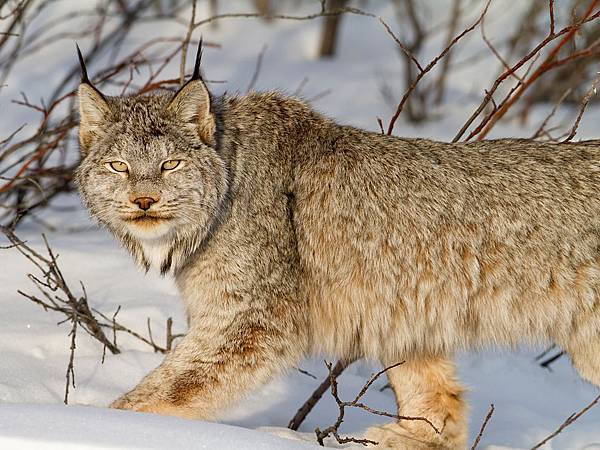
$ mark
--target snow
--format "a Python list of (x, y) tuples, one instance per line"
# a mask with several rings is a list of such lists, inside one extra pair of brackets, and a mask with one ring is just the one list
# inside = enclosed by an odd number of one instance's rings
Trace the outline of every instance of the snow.
[[(17, 289), (32, 293), (34, 288), (26, 276), (34, 267), (14, 249), (0, 251), (0, 449), (136, 448), (295, 449), (316, 447), (313, 429), (334, 423), (338, 407), (327, 393), (295, 434), (285, 428), (294, 413), (327, 374), (321, 358), (304, 361), (300, 367), (316, 375), (318, 381), (293, 369), (252, 394), (213, 423), (109, 410), (103, 406), (133, 386), (163, 358), (146, 345), (120, 332), (117, 339), (123, 354), (102, 356), (101, 344), (78, 332), (75, 359), (76, 388), (71, 390), (69, 407), (62, 404), (69, 351), (69, 324), (56, 325), (64, 317), (43, 310), (18, 294)], [(320, 31), (320, 21), (280, 21), (267, 26), (259, 20), (233, 19), (202, 30), (205, 40), (220, 44), (220, 48), (207, 47), (203, 64), (207, 79), (228, 81), (209, 85), (215, 93), (244, 91), (252, 76), (257, 56), (264, 44), (268, 44), (256, 90), (278, 88), (291, 93), (304, 83), (301, 95), (307, 99), (319, 97), (312, 105), (340, 122), (378, 131), (377, 116), (387, 122), (402, 92), (402, 63), (391, 39), (375, 19), (350, 15), (344, 18), (338, 56), (330, 61), (316, 59), (314, 54)], [(43, 251), (42, 232), (46, 233), (67, 279), (76, 292), (79, 280), (84, 282), (91, 305), (109, 316), (121, 305), (118, 319), (124, 324), (145, 334), (148, 317), (156, 342), (164, 342), (166, 317), (173, 317), (174, 333), (186, 331), (184, 314), (172, 281), (155, 273), (143, 274), (108, 233), (90, 221), (75, 195), (65, 195), (38, 216), (57, 230), (53, 231), (36, 221), (28, 220), (16, 231), (31, 247)], [(459, 373), (469, 389), (471, 442), (492, 402), (496, 408), (479, 448), (530, 448), (558, 427), (572, 413), (582, 408), (598, 394), (598, 389), (582, 381), (564, 356), (547, 371), (533, 359), (543, 348), (491, 351), (458, 355)], [(490, 57), (455, 69), (449, 79), (449, 101), (435, 113), (436, 118), (417, 126), (400, 120), (396, 128), (396, 134), (450, 140), (478, 103), (484, 88), (497, 75), (498, 63)], [(3, 114), (0, 131), (2, 137), (24, 121), (34, 122), (30, 111), (8, 104), (25, 88), (32, 98), (48, 95), (45, 89), (63, 75), (26, 61), (15, 69), (0, 97), (3, 112), (10, 107), (11, 115)], [(595, 408), (545, 446), (545, 450), (600, 450), (600, 407)], [(495, 1), (485, 28), (492, 40), (500, 40), (501, 33), (514, 22), (514, 15), (525, 8), (524, 2)], [(498, 124), (491, 136), (531, 136), (552, 105), (534, 107), (526, 125), (513, 118)], [(357, 362), (345, 371), (339, 380), (342, 399), (354, 396), (378, 366), (370, 362)], [(360, 436), (369, 426), (387, 421), (359, 410), (351, 410), (342, 427), (342, 435)], [(390, 389), (379, 392), (386, 382), (384, 377), (376, 382), (364, 400), (371, 407), (394, 412), (395, 403)], [(71, 41), (61, 41), (49, 48), (47, 56), (69, 68), (75, 59)], [(477, 30), (461, 44), (456, 61), (466, 60), (484, 47)], [(600, 109), (591, 107), (583, 119), (578, 137), (596, 137)], [(57, 1), (44, 20), (70, 9), (91, 5), (90, 1)], [(370, 2), (364, 7), (382, 15), (394, 29), (399, 29), (390, 6)], [(450, 1), (429, 0), (433, 24), (442, 22)], [(123, 53), (146, 39), (152, 25), (146, 25), (137, 30), (126, 43)], [(561, 108), (552, 123), (570, 123), (574, 110)], [(438, 51), (443, 33), (425, 48), (424, 62)], [(248, 2), (219, 2), (230, 11), (248, 11)], [(170, 25), (160, 33), (182, 36), (186, 29)], [(178, 61), (172, 63), (164, 78), (178, 75)], [(89, 63), (90, 74), (102, 67), (102, 60)], [(382, 94), (383, 79), (390, 83), (391, 95)], [(310, 3), (294, 13), (314, 11), (314, 5)], [(199, 15), (207, 14), (206, 4), (200, 4)], [(115, 95), (119, 88), (108, 87), (107, 92)]]
[(236, 450), (269, 450), (285, 448), (292, 450), (304, 450), (316, 447), (308, 443), (296, 442), (253, 430), (213, 423), (179, 419), (117, 410), (101, 409), (96, 407), (24, 404), (0, 405), (0, 448), (7, 449), (24, 450), (103, 449), (153, 449), (180, 448)]

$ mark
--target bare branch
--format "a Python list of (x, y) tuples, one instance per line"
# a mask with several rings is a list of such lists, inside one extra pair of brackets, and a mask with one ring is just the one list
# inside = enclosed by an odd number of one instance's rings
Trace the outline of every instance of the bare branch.
[(552, 141), (553, 139), (549, 135), (549, 131), (545, 129), (549, 122), (554, 116), (559, 108), (567, 97), (572, 92), (572, 88), (568, 88), (561, 96), (552, 109), (542, 122), (536, 131), (531, 137), (530, 139), (537, 139), (543, 135), (548, 136)]
[[(184, 335), (172, 333), (172, 320), (167, 318), (167, 335), (165, 348), (154, 342), (150, 325), (150, 319), (147, 320), (148, 338), (118, 322), (116, 318), (120, 308), (119, 306), (111, 318), (96, 309), (89, 307), (87, 295), (83, 283), (81, 283), (83, 295), (78, 298), (73, 294), (62, 273), (57, 262), (57, 257), (44, 237), (48, 257), (43, 256), (34, 250), (16, 236), (12, 231), (5, 227), (0, 227), (0, 231), (6, 235), (12, 245), (6, 248), (15, 248), (35, 265), (42, 275), (38, 276), (29, 273), (28, 278), (32, 281), (41, 294), (42, 298), (19, 290), (18, 293), (24, 297), (48, 310), (59, 312), (65, 316), (65, 320), (58, 324), (69, 321), (74, 323), (71, 333), (72, 340), (71, 359), (74, 357), (75, 337), (77, 326), (81, 326), (89, 335), (98, 341), (113, 354), (121, 353), (116, 341), (116, 331), (123, 331), (150, 346), (155, 352), (166, 353), (172, 348), (173, 341)], [(103, 329), (110, 328), (114, 334), (112, 340), (108, 339)], [(70, 360), (67, 376), (73, 375), (72, 362)], [(69, 396), (66, 390), (65, 399)], [(100, 321), (94, 313), (102, 319)]]
[(563, 142), (567, 142), (571, 140), (575, 137), (578, 128), (583, 115), (592, 97), (597, 94), (597, 88), (600, 81), (600, 74), (594, 80), (591, 87), (582, 100), (579, 111), (574, 124), (570, 132)]
[(536, 450), (542, 447), (546, 443), (555, 437), (559, 434), (566, 428), (571, 425), (598, 403), (600, 400), (600, 394), (594, 400), (578, 412), (571, 415), (552, 433), (547, 437), (531, 448), (530, 450)]
[(484, 8), (478, 19), (470, 26), (464, 30), (451, 41), (449, 45), (444, 48), (441, 53), (436, 56), (416, 77), (412, 84), (407, 90), (400, 101), (395, 112), (390, 120), (387, 131), (388, 136), (392, 134), (396, 122), (410, 96), (421, 80), (441, 59), (445, 57), (452, 48), (465, 36), (474, 30), (478, 26), (488, 10), (491, 0), (487, 0)]
[(482, 424), (478, 434), (471, 448), (471, 450), (476, 450), (477, 447), (485, 431), (487, 425), (493, 414), (495, 409), (493, 404), (491, 404), (486, 416)]
[(553, 36), (555, 33), (555, 23), (554, 4), (554, 0), (549, 0), (549, 7), (550, 27), (550, 36)]
[(181, 53), (180, 72), (179, 85), (183, 86), (185, 78), (186, 62), (188, 49), (191, 38), (193, 32), (196, 15), (197, 0), (193, 0), (192, 5), (192, 11), (186, 35), (183, 42), (182, 47)]
[(339, 434), (339, 428), (344, 420), (345, 412), (345, 408), (350, 407), (354, 407), (362, 409), (370, 413), (395, 419), (397, 420), (422, 421), (428, 424), (437, 434), (441, 433), (440, 429), (433, 424), (430, 420), (424, 417), (412, 416), (405, 416), (397, 415), (374, 409), (359, 401), (365, 394), (369, 388), (378, 378), (389, 370), (404, 364), (403, 361), (387, 367), (372, 376), (362, 388), (352, 401), (342, 401), (339, 397), (337, 380), (334, 374), (331, 363), (325, 362), (328, 368), (331, 388), (331, 392), (338, 406), (338, 416), (334, 424), (322, 430), (318, 427), (315, 431), (319, 444), (323, 445), (324, 439), (331, 435), (341, 444), (353, 442), (365, 445), (370, 444), (376, 445), (377, 443), (368, 439), (360, 439), (352, 437), (341, 437)]
[(74, 357), (76, 346), (76, 336), (78, 320), (77, 313), (75, 309), (73, 312), (72, 328), (69, 334), (71, 338), (70, 351), (70, 355), (66, 373), (66, 381), (64, 399), (64, 403), (68, 405), (68, 398), (70, 385), (72, 384), (73, 388), (75, 388)]
[[(522, 95), (527, 89), (534, 82), (544, 73), (553, 68), (576, 59), (573, 55), (563, 61), (555, 59), (558, 53), (564, 45), (572, 39), (581, 26), (600, 17), (600, 11), (592, 13), (599, 0), (594, 0), (591, 4), (582, 18), (571, 25), (549, 35), (544, 39), (532, 50), (514, 65), (502, 73), (494, 82), (491, 88), (486, 90), (486, 94), (479, 106), (462, 127), (453, 139), (452, 143), (459, 140), (491, 100), (498, 87), (510, 76), (539, 54), (549, 43), (562, 36), (561, 40), (532, 74), (525, 77), (523, 82), (514, 87), (500, 104), (492, 112), (482, 119), (480, 123), (469, 135), (466, 140), (476, 136), (480, 140), (484, 138), (495, 124)], [(583, 53), (579, 52), (577, 57), (586, 56), (593, 49), (586, 49)]]
[(258, 55), (254, 71), (249, 83), (246, 89), (246, 93), (247, 92), (251, 91), (255, 86), (259, 76), (262, 65), (263, 57), (268, 47), (265, 43)]
[[(446, 80), (449, 70), (453, 52), (451, 49), (442, 61), (442, 65), (439, 74), (438, 78), (435, 84), (436, 88), (436, 92), (435, 103), (439, 105), (442, 101), (444, 96)], [(456, 33), (460, 21), (461, 13), (461, 0), (453, 0), (451, 16), (451, 20), (447, 30), (446, 47), (451, 43), (453, 38)]]
[(289, 423), (287, 427), (295, 431), (300, 427), (300, 426), (310, 412), (322, 397), (324, 393), (328, 390), (331, 385), (332, 375), (335, 380), (351, 363), (344, 362), (339, 360), (328, 375), (323, 381), (299, 409)]

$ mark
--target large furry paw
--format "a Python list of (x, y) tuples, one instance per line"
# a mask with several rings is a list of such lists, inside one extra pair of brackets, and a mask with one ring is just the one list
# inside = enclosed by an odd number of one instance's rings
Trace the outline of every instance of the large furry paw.
[(145, 399), (139, 399), (135, 400), (128, 395), (124, 395), (110, 404), (110, 408), (116, 409), (131, 410), (139, 412), (152, 413), (192, 419), (193, 418), (204, 418), (202, 412), (197, 408), (193, 408), (188, 405), (175, 405), (175, 404), (159, 400)]
[(136, 401), (128, 396), (129, 395), (125, 395), (110, 403), (109, 407), (113, 409), (134, 410), (138, 411), (147, 403), (142, 401)]
[(458, 443), (454, 444), (450, 443), (442, 443), (444, 437), (438, 436), (432, 436), (432, 432), (428, 432), (421, 434), (410, 431), (404, 428), (398, 423), (392, 423), (373, 427), (367, 430), (365, 438), (379, 443), (375, 448), (379, 449), (398, 450), (464, 450), (464, 445)]
[(122, 396), (111, 403), (109, 407), (113, 409), (117, 409), (130, 410), (142, 412), (155, 412), (159, 404), (163, 404), (165, 402), (159, 401), (151, 396), (139, 394), (133, 391)]
[(109, 406), (109, 408), (116, 409), (132, 409), (131, 406), (132, 406), (129, 401), (128, 401), (123, 397), (121, 397), (112, 402)]

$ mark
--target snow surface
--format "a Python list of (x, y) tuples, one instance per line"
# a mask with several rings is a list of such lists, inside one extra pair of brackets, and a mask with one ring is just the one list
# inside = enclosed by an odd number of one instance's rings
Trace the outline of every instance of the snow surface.
[[(316, 445), (313, 429), (332, 424), (338, 412), (332, 397), (326, 394), (296, 434), (284, 428), (297, 409), (327, 374), (321, 358), (304, 361), (301, 367), (317, 376), (318, 381), (293, 369), (242, 400), (235, 408), (224, 413), (218, 424), (118, 411), (101, 408), (134, 385), (163, 359), (145, 344), (119, 333), (120, 356), (107, 354), (103, 364), (101, 344), (79, 332), (75, 357), (76, 388), (70, 394), (70, 406), (61, 406), (69, 353), (69, 324), (56, 325), (64, 317), (43, 310), (17, 294), (17, 289), (34, 292), (26, 274), (34, 269), (15, 249), (0, 251), (0, 449), (138, 448), (283, 449), (310, 448)], [(278, 88), (292, 93), (303, 83), (302, 96), (307, 99), (318, 97), (313, 106), (340, 122), (377, 130), (376, 116), (386, 123), (402, 93), (402, 64), (392, 41), (376, 20), (350, 15), (343, 20), (338, 57), (328, 61), (314, 58), (321, 22), (277, 22), (268, 26), (259, 20), (233, 19), (202, 30), (205, 40), (221, 44), (220, 49), (207, 47), (203, 64), (207, 79), (228, 81), (210, 86), (215, 93), (244, 91), (252, 76), (257, 56), (264, 44), (268, 44), (256, 89)], [(108, 233), (90, 221), (75, 195), (65, 195), (38, 216), (58, 231), (31, 220), (19, 227), (18, 234), (34, 248), (43, 249), (40, 233), (45, 232), (58, 256), (61, 268), (74, 289), (83, 280), (92, 306), (110, 316), (121, 304), (120, 322), (144, 333), (148, 317), (156, 340), (164, 343), (166, 317), (173, 317), (175, 333), (185, 331), (184, 314), (172, 282), (153, 273), (143, 274)], [(599, 391), (580, 379), (567, 358), (561, 358), (549, 371), (541, 368), (533, 359), (542, 349), (517, 349), (458, 355), (459, 373), (469, 389), (471, 440), (475, 436), (491, 402), (497, 407), (479, 448), (530, 448), (560, 425), (565, 418), (591, 401)], [(482, 58), (456, 68), (449, 80), (449, 100), (434, 113), (435, 119), (416, 126), (400, 120), (396, 134), (449, 140), (474, 109), (482, 93), (499, 71), (497, 60)], [(63, 75), (26, 59), (15, 71), (0, 94), (1, 112), (0, 137), (25, 121), (33, 122), (31, 112), (9, 104), (25, 88), (32, 98), (48, 95), (45, 89)], [(596, 407), (544, 447), (548, 450), (600, 450), (600, 407)], [(494, 1), (485, 29), (492, 40), (498, 42), (527, 2)], [(530, 136), (552, 106), (534, 107), (526, 124), (512, 118), (497, 125), (491, 136)], [(339, 379), (342, 398), (354, 396), (378, 365), (359, 361), (346, 370)], [(361, 411), (348, 411), (341, 434), (359, 436), (367, 427), (386, 420)], [(390, 389), (381, 392), (385, 378), (377, 381), (366, 397), (367, 405), (393, 412), (395, 403)], [(73, 62), (72, 41), (60, 41), (45, 53), (48, 60), (64, 62), (65, 71)], [(581, 124), (579, 138), (598, 137), (597, 126), (600, 110), (590, 108)], [(484, 48), (477, 31), (462, 44), (455, 60), (464, 61)], [(91, 5), (89, 1), (59, 1), (39, 20), (49, 20), (54, 14)], [(433, 25), (443, 23), (449, 0), (428, 0)], [(155, 32), (150, 25), (141, 27), (128, 39), (124, 53)], [(381, 15), (397, 29), (391, 7), (370, 1), (365, 7)], [(251, 7), (244, 1), (219, 2), (231, 11), (247, 11)], [(425, 49), (425, 61), (437, 52), (444, 33), (437, 33), (435, 41)], [(575, 111), (561, 107), (553, 123), (567, 123)], [(165, 35), (183, 36), (184, 26), (159, 30)], [(178, 61), (174, 61), (164, 78), (178, 75)], [(89, 63), (91, 74), (101, 66), (102, 60)], [(381, 94), (384, 80), (388, 83), (392, 94)], [(297, 13), (315, 11), (310, 3)], [(206, 15), (206, 4), (200, 4), (199, 15)]]
[(279, 449), (304, 450), (316, 447), (308, 443), (296, 442), (253, 430), (228, 425), (158, 416), (151, 414), (138, 414), (127, 411), (104, 409), (94, 407), (24, 404), (0, 404), (0, 448), (17, 450), (88, 449), (166, 449), (178, 448), (183, 449), (262, 450)]

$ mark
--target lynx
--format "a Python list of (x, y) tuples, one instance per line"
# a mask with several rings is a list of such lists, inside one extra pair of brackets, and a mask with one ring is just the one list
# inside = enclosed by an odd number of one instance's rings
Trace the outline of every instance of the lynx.
[(464, 449), (467, 444), (466, 407), (452, 360), (454, 352), (487, 347), (555, 342), (566, 350), (582, 377), (600, 386), (600, 141), (559, 145), (513, 139), (454, 144), (388, 136), (336, 124), (299, 99), (272, 92), (213, 97), (200, 76), (200, 47), (192, 77), (178, 92), (164, 91), (129, 97), (106, 97), (90, 83), (81, 54), (82, 80), (79, 87), (81, 163), (75, 176), (79, 191), (92, 216), (114, 234), (142, 267), (173, 275), (187, 310), (189, 331), (161, 365), (110, 406), (114, 408), (212, 420), (229, 405), (308, 355), (325, 354), (348, 360), (369, 358), (387, 365), (405, 361), (388, 373), (401, 415), (427, 417), (440, 432), (422, 421), (401, 421), (370, 429), (366, 435), (388, 449)]

